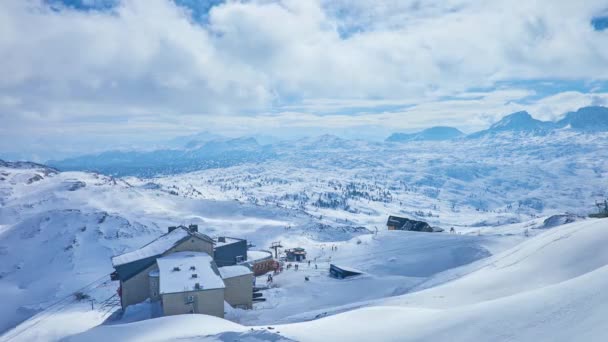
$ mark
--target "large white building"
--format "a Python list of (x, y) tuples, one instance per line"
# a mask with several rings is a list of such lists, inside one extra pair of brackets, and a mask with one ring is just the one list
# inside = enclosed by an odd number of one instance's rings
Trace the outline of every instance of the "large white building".
[(224, 317), (224, 301), (233, 307), (251, 308), (252, 304), (254, 276), (253, 272), (246, 262), (240, 265), (234, 265), (218, 268), (214, 259), (214, 240), (204, 234), (199, 233), (196, 226), (171, 228), (168, 233), (138, 249), (112, 258), (115, 271), (112, 278), (120, 281), (119, 292), (123, 308), (143, 301), (149, 298), (156, 305), (160, 304), (160, 315), (171, 315), (189, 313), (200, 313)]

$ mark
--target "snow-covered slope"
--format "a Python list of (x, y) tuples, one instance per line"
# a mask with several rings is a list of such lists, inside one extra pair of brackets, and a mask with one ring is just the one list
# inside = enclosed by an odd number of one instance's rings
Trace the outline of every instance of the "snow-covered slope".
[[(230, 313), (229, 318), (246, 326), (301, 322), (368, 306), (400, 306), (396, 311), (412, 309), (403, 302), (385, 302), (386, 298), (420, 290), (403, 298), (428, 312), (434, 314), (499, 300), (565, 283), (604, 262), (596, 257), (597, 265), (587, 261), (598, 247), (584, 232), (558, 233), (580, 225), (603, 221), (584, 221), (560, 226), (594, 210), (594, 200), (603, 200), (608, 193), (608, 132), (582, 133), (574, 129), (563, 129), (538, 136), (507, 131), (477, 139), (459, 139), (458, 144), (450, 141), (415, 141), (404, 144), (376, 143), (326, 136), (276, 144), (273, 158), (262, 161), (246, 161), (237, 165), (153, 178), (115, 178), (94, 173), (62, 172), (34, 163), (0, 163), (0, 302), (0, 332), (34, 315), (7, 335), (29, 340), (54, 339), (69, 333), (60, 326), (70, 315), (90, 317), (88, 321), (70, 328), (74, 334), (101, 323), (113, 311), (110, 303), (100, 311), (75, 300), (71, 294), (87, 285), (95, 305), (110, 302), (117, 285), (109, 282), (110, 257), (142, 245), (162, 234), (168, 225), (195, 223), (207, 234), (245, 237), (260, 249), (277, 240), (287, 247), (305, 247), (318, 264), (276, 277), (276, 287), (266, 292), (267, 303), (256, 304), (256, 310)], [(458, 234), (421, 234), (384, 231), (387, 215), (402, 215), (447, 229), (454, 226)], [(541, 255), (539, 265), (527, 260), (521, 263), (530, 269), (515, 269), (495, 259), (508, 248), (518, 248), (531, 255)], [(343, 282), (326, 277), (330, 261), (365, 272), (363, 276)], [(559, 245), (569, 259), (554, 251), (550, 256), (556, 260), (547, 274), (539, 271), (553, 245)], [(453, 293), (465, 292), (471, 285), (476, 294), (426, 296), (427, 291), (453, 286)], [(543, 236), (558, 239), (544, 247), (527, 245)], [(548, 215), (571, 213), (545, 222)], [(588, 241), (576, 243), (570, 248), (561, 241)], [(54, 331), (54, 336), (45, 336), (45, 330)], [(523, 252), (513, 249), (514, 256), (521, 256)], [(337, 252), (329, 249), (331, 244), (339, 247)], [(58, 312), (49, 316), (47, 307)], [(255, 332), (265, 337), (269, 332)]]
[(482, 226), (525, 221), (538, 216), (558, 214), (566, 211), (584, 215), (593, 209), (594, 201), (603, 199), (608, 193), (608, 149), (608, 133), (582, 134), (570, 131), (561, 131), (542, 136), (521, 136), (515, 133), (504, 132), (491, 138), (463, 139), (455, 143), (448, 141), (421, 141), (404, 144), (373, 144), (360, 141), (345, 141), (329, 137), (314, 141), (306, 140), (284, 145), (279, 159), (218, 169), (212, 169), (146, 180), (160, 187), (190, 198), (236, 199), (260, 205), (271, 205), (302, 210), (329, 224), (346, 223), (370, 228), (384, 226), (387, 214), (404, 215), (444, 227), (469, 225)]
[[(164, 318), (118, 326), (102, 326), (72, 337), (70, 341), (102, 341), (110, 339), (121, 339), (127, 341), (163, 341), (175, 339), (198, 340), (238, 340), (273, 341), (281, 340), (314, 341), (429, 341), (605, 341), (608, 334), (608, 326), (604, 323), (608, 310), (604, 304), (608, 299), (608, 253), (604, 247), (608, 242), (608, 219), (572, 223), (546, 231), (508, 250), (457, 270), (463, 272), (462, 276), (443, 284), (359, 309), (313, 321), (282, 325), (247, 327), (229, 323), (212, 317), (191, 315)], [(436, 278), (446, 278), (445, 273)]]
[[(110, 257), (143, 245), (165, 232), (169, 225), (195, 223), (206, 233), (212, 235), (222, 234), (244, 237), (263, 248), (268, 246), (270, 240), (291, 225), (293, 234), (299, 234), (317, 226), (307, 214), (275, 207), (262, 207), (230, 201), (196, 200), (180, 197), (161, 189), (134, 186), (123, 180), (96, 174), (76, 172), (58, 172), (37, 164), (6, 164), (0, 170), (0, 297), (0, 332), (7, 329), (93, 282), (97, 285), (112, 288), (95, 299), (102, 301), (116, 292), (117, 284), (102, 284), (112, 270)], [(346, 237), (354, 236), (349, 233), (339, 233)]]

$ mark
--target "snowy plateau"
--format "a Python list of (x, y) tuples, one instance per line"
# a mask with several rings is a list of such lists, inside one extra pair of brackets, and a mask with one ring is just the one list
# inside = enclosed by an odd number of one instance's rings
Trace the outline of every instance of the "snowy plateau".
[[(258, 160), (241, 153), (228, 163), (211, 163), (178, 172), (139, 173), (131, 169), (112, 176), (90, 171), (64, 171), (38, 163), (0, 162), (0, 341), (368, 341), (608, 341), (608, 219), (587, 218), (608, 195), (608, 131), (581, 129), (572, 120), (548, 129), (520, 113), (514, 117), (472, 137), (450, 132), (450, 139), (426, 139), (404, 135), (382, 142), (348, 140), (329, 135), (257, 147), (249, 138), (237, 141), (240, 147), (264, 157)], [(111, 257), (138, 248), (165, 232), (169, 225), (193, 223), (206, 235), (243, 237), (261, 250), (278, 240), (286, 248), (305, 247), (310, 259), (317, 259), (318, 269), (303, 263), (298, 271), (288, 270), (275, 276), (274, 287), (265, 291), (266, 302), (256, 303), (251, 311), (227, 308), (226, 319), (202, 315), (183, 315), (151, 319), (145, 302), (120, 311), (115, 295), (118, 285), (110, 280)], [(441, 234), (386, 230), (387, 215), (406, 216), (445, 229)], [(328, 277), (329, 262), (360, 270), (363, 275), (341, 280)], [(87, 296), (87, 300), (76, 300), (75, 291)], [(509, 129), (510, 124), (533, 129)]]

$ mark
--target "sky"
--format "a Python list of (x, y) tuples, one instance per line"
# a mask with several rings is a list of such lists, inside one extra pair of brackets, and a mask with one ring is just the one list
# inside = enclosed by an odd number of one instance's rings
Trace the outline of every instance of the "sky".
[(552, 0), (521, 1), (421, 0), (263, 0), (241, 1), (199, 0), (1, 0), (0, 11), (0, 156), (40, 161), (113, 149), (149, 149), (170, 138), (204, 131), (233, 137), (253, 135), (289, 138), (330, 133), (345, 137), (379, 140), (394, 132), (410, 132), (433, 126), (454, 126), (468, 133), (485, 128), (511, 112), (526, 110), (539, 120), (557, 120), (567, 112), (588, 105), (608, 105), (608, 4), (603, 0), (558, 1)]

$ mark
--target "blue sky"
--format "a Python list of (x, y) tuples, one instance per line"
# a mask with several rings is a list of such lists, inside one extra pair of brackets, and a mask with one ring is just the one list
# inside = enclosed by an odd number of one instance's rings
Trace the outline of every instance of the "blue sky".
[(510, 112), (526, 110), (539, 119), (555, 120), (566, 112), (587, 105), (608, 105), (608, 5), (603, 1), (540, 1), (404, 0), (400, 1), (294, 0), (225, 1), (195, 0), (7, 0), (0, 2), (0, 117), (0, 154), (41, 160), (117, 148), (147, 148), (172, 137), (207, 131), (229, 136), (270, 135), (286, 138), (315, 134), (331, 133), (349, 137), (380, 139), (396, 131), (409, 132), (436, 125), (450, 125), (469, 132), (484, 128)]

